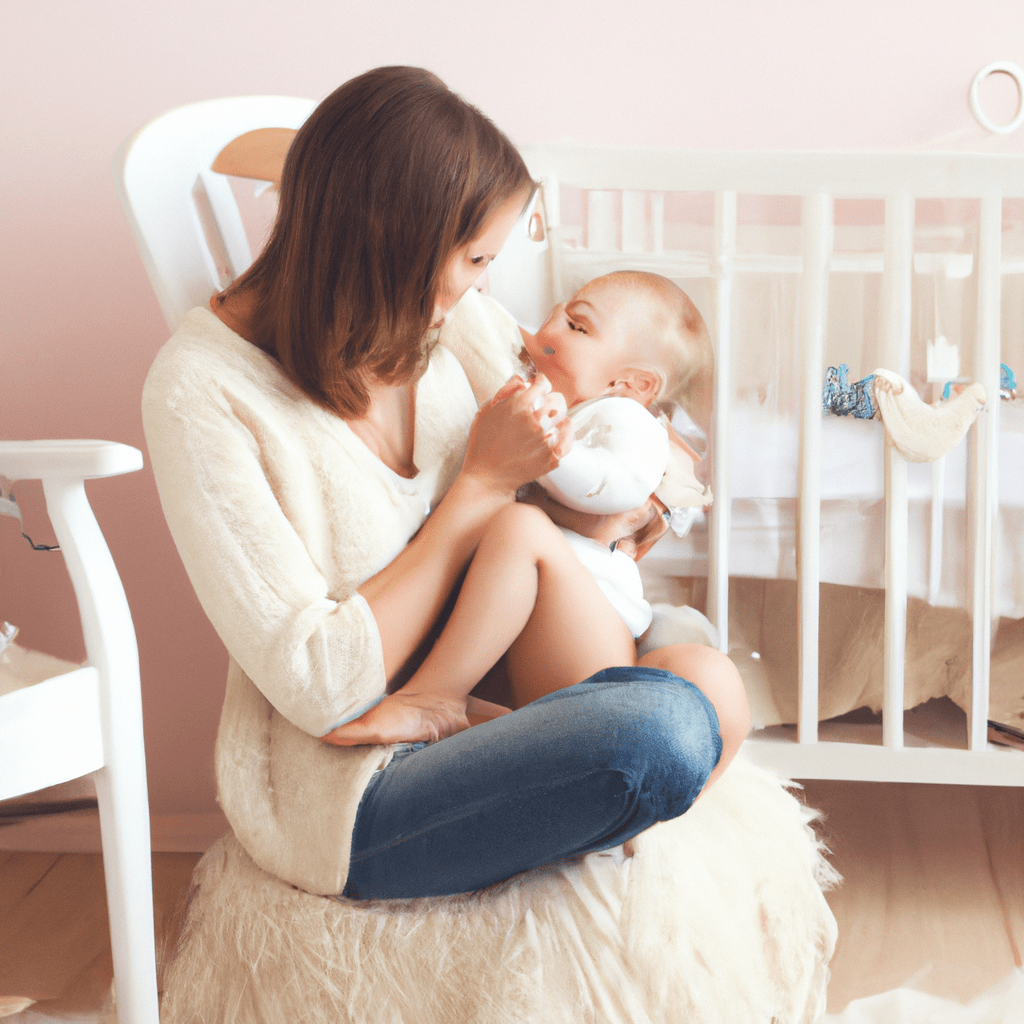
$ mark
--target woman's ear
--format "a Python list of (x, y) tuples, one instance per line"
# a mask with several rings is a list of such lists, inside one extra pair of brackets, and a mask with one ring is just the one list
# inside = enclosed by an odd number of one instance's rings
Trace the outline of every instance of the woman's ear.
[(638, 368), (631, 368), (624, 371), (620, 377), (613, 381), (609, 389), (609, 393), (632, 398), (638, 401), (647, 408), (656, 400), (663, 386), (662, 376), (653, 370)]

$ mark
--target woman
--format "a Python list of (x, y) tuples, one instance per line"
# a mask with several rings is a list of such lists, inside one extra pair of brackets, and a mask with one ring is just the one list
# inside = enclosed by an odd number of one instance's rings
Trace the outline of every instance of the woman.
[(281, 183), (279, 215), (267, 247), (248, 272), (207, 310), (195, 309), (156, 358), (142, 400), (148, 446), (167, 520), (198, 596), (232, 657), (216, 752), (220, 801), (237, 836), (260, 867), (310, 892), (365, 898), (415, 897), (469, 891), (565, 856), (619, 845), (653, 823), (682, 813), (701, 791), (725, 747), (724, 761), (743, 739), (729, 707), (735, 692), (708, 695), (661, 670), (616, 669), (429, 746), (337, 748), (331, 730), (359, 714), (400, 681), (444, 609), (489, 517), (513, 500), (517, 487), (551, 469), (568, 442), (566, 422), (542, 382), (505, 386), (519, 334), (510, 316), (470, 287), (497, 253), (534, 187), (515, 149), (493, 125), (425, 70), (383, 67), (352, 80), (322, 102), (294, 139)]

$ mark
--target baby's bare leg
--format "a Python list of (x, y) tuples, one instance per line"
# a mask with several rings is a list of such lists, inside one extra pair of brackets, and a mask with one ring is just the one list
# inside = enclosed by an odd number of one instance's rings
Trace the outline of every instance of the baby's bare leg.
[(545, 517), (535, 533), (538, 585), (533, 612), (509, 648), (506, 661), (515, 708), (521, 707), (551, 692), (571, 686), (606, 668), (636, 664), (635, 642), (628, 628), (602, 592), (591, 573), (584, 567), (559, 529)]
[(635, 647), (631, 635), (561, 533), (542, 511), (532, 506), (519, 504), (504, 509), (491, 523), (475, 555), (452, 616), (423, 665), (403, 690), (464, 697), (505, 652), (516, 706), (583, 679), (604, 667), (635, 663)]
[[(510, 654), (509, 666), (516, 707), (554, 690), (579, 682), (604, 667), (635, 663), (635, 649), (631, 635), (556, 526), (539, 509), (528, 505), (511, 505), (495, 516), (481, 540), (448, 623), (422, 665), (405, 686), (362, 717), (334, 731), (331, 741), (343, 744), (409, 742), (448, 735), (466, 727), (464, 716), (470, 691), (507, 650)], [(416, 721), (422, 706), (423, 722)]]

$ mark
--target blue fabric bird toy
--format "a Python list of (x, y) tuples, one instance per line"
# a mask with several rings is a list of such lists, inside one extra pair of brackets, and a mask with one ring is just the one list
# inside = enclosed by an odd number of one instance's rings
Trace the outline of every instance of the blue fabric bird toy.
[(848, 380), (849, 368), (846, 363), (839, 366), (827, 368), (822, 398), (823, 410), (839, 415), (852, 415), (857, 418), (868, 419), (875, 416), (875, 405), (873, 395), (874, 373), (850, 385)]

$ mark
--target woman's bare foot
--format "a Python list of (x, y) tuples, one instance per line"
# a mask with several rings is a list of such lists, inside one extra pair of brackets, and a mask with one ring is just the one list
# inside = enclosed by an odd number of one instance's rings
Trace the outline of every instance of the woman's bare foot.
[(378, 704), (358, 718), (340, 726), (322, 738), (324, 742), (340, 746), (373, 745), (420, 742), (433, 742), (455, 734), (471, 726), (509, 712), (510, 709), (476, 698), (461, 699), (444, 697), (424, 692), (411, 693), (403, 689), (387, 696)]

